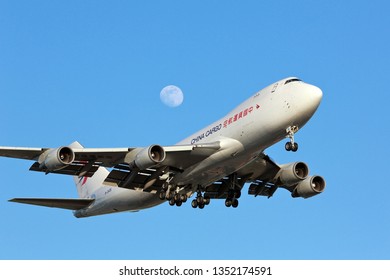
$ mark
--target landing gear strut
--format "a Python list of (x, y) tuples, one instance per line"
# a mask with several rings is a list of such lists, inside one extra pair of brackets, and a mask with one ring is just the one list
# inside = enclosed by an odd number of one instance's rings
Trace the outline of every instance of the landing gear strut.
[(238, 199), (241, 195), (241, 191), (239, 186), (239, 188), (236, 188), (236, 184), (238, 187), (237, 179), (237, 175), (238, 174), (234, 173), (233, 174), (229, 176), (230, 180), (230, 184), (229, 188), (228, 195), (225, 201), (225, 205), (226, 207), (230, 207), (237, 208), (239, 204)]
[(291, 151), (296, 152), (298, 149), (298, 142), (297, 144), (294, 140), (294, 134), (298, 131), (298, 127), (296, 126), (291, 126), (286, 129), (288, 139), (289, 137), (290, 139), (290, 141), (285, 143), (285, 148), (287, 151)]
[(169, 184), (168, 182), (164, 182), (162, 186), (162, 188), (159, 193), (159, 196), (160, 200), (169, 200), (173, 197), (171, 197), (171, 193), (169, 189)]

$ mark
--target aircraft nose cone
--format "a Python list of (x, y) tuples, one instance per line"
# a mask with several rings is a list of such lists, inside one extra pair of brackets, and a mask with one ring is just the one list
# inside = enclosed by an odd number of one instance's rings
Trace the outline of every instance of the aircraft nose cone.
[(319, 106), (321, 102), (323, 94), (321, 89), (313, 85), (306, 84), (300, 93), (301, 98), (300, 101), (301, 115), (305, 120), (306, 121), (311, 118)]
[(312, 85), (308, 85), (308, 86), (304, 92), (304, 103), (306, 104), (306, 108), (313, 113), (318, 107), (319, 106), (322, 99), (323, 94), (321, 89), (317, 87)]
[(312, 88), (310, 92), (311, 98), (314, 106), (318, 107), (322, 99), (323, 94), (321, 89), (315, 86), (312, 86)]

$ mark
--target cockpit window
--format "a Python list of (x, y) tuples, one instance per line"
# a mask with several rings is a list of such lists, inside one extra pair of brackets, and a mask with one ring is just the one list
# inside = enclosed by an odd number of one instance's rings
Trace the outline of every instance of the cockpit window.
[(285, 85), (292, 82), (301, 81), (300, 79), (294, 78), (293, 79), (285, 80), (287, 81), (283, 84)]

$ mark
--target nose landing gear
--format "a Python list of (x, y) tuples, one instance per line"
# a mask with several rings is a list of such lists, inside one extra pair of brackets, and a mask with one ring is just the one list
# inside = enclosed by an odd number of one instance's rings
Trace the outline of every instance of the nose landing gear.
[(298, 142), (297, 144), (294, 140), (294, 134), (298, 131), (298, 127), (296, 126), (291, 126), (286, 129), (287, 134), (286, 138), (287, 136), (290, 140), (291, 141), (287, 142), (286, 141), (285, 148), (287, 151), (291, 151), (296, 152), (298, 149)]

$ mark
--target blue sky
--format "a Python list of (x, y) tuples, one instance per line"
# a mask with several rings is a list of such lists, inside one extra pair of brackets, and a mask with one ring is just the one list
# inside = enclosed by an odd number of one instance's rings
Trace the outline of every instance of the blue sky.
[[(126, 147), (173, 144), (224, 115), (259, 89), (288, 76), (296, 76), (321, 88), (324, 93), (323, 102), (314, 117), (295, 137), (301, 148), (297, 153), (287, 153), (282, 142), (265, 151), (279, 163), (305, 161), (313, 173), (326, 177), (327, 189), (323, 194), (310, 199), (292, 199), (287, 191), (279, 190), (271, 200), (243, 195), (237, 209), (225, 208), (223, 201), (214, 201), (205, 210), (192, 209), (189, 203), (179, 208), (165, 204), (139, 213), (124, 213), (76, 220), (70, 211), (10, 203), (6, 200), (15, 197), (77, 197), (71, 178), (59, 175), (45, 175), (28, 171), (31, 162), (0, 158), (1, 185), (0, 200), (0, 259), (390, 259), (390, 194), (388, 178), (389, 138), (389, 97), (390, 33), (389, 2), (375, 1), (36, 1), (0, 1), (0, 146), (56, 147), (68, 144), (76, 140), (89, 147)], [(179, 86), (185, 95), (181, 107), (171, 108), (161, 104), (159, 95), (162, 88), (171, 84)]]

